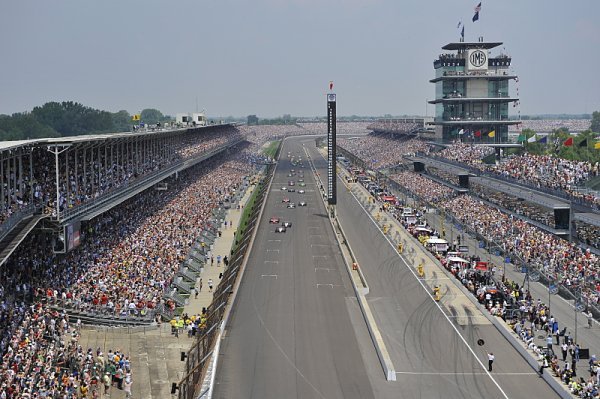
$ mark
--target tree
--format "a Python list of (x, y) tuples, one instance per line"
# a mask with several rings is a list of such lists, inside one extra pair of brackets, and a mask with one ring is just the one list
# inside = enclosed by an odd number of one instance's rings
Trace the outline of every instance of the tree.
[(141, 121), (145, 123), (146, 124), (155, 124), (164, 120), (164, 116), (159, 110), (155, 109), (144, 109), (141, 113)]
[(254, 115), (248, 115), (247, 120), (247, 125), (258, 125), (258, 122), (259, 120), (257, 116), (253, 114)]
[(594, 111), (592, 115), (592, 120), (590, 128), (591, 131), (596, 133), (600, 133), (600, 111)]
[(115, 132), (122, 132), (131, 130), (131, 125), (133, 124), (131, 115), (125, 110), (121, 110), (112, 114), (112, 120)]

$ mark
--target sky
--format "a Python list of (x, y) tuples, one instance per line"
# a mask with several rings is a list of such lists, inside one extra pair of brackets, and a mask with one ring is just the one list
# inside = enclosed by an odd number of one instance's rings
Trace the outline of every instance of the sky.
[(203, 109), (211, 116), (245, 116), (253, 113), (260, 117), (325, 115), (328, 81), (334, 81), (338, 115), (432, 115), (434, 106), (426, 107), (426, 100), (434, 98), (433, 62), (445, 44), (459, 40), (458, 20), (465, 24), (465, 41), (476, 41), (480, 35), (487, 41), (502, 41), (520, 82), (511, 84), (511, 95), (515, 95), (518, 84), (521, 114), (564, 113), (590, 113), (600, 109), (600, 23), (600, 0), (559, 1), (553, 0), (483, 0), (479, 22), (471, 22), (475, 0), (124, 0), (0, 0), (0, 114), (28, 111), (44, 102), (73, 100), (92, 107), (115, 112), (123, 109), (133, 114), (145, 108), (156, 108), (169, 115)]

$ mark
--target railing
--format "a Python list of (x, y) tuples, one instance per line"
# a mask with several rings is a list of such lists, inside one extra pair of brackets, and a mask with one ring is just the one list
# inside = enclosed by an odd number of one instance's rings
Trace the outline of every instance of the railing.
[(0, 241), (18, 224), (25, 218), (33, 215), (39, 207), (38, 207), (33, 204), (30, 204), (26, 206), (11, 214), (0, 226)]
[(127, 324), (132, 322), (149, 323), (154, 320), (156, 309), (146, 307), (139, 309), (137, 307), (134, 309), (122, 308), (118, 310), (116, 307), (110, 307), (106, 305), (96, 305), (84, 301), (73, 299), (52, 298), (46, 297), (48, 305), (70, 312), (79, 313), (81, 317), (95, 318), (98, 321), (103, 321), (107, 324)]

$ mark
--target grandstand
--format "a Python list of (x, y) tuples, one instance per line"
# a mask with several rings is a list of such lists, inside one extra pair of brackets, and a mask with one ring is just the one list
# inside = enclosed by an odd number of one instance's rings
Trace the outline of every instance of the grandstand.
[(404, 134), (415, 134), (424, 130), (425, 120), (421, 118), (403, 118), (399, 119), (389, 118), (381, 119), (367, 126), (367, 129), (371, 130), (375, 133)]
[[(0, 223), (0, 264), (2, 264), (26, 235), (40, 223), (46, 231), (52, 230), (57, 243), (56, 252), (65, 252), (77, 245), (78, 222), (89, 220), (161, 181), (241, 142), (243, 138), (231, 124), (207, 127), (135, 133), (124, 133), (32, 140), (13, 142), (3, 142), (0, 151)], [(71, 236), (65, 236), (65, 230), (71, 232)]]
[[(166, 130), (141, 134), (119, 134), (3, 143), (1, 160), (3, 204), (11, 210), (3, 220), (4, 236), (3, 266), (0, 270), (0, 351), (2, 357), (0, 380), (8, 385), (9, 397), (62, 397), (68, 388), (63, 379), (70, 377), (79, 385), (101, 377), (93, 366), (100, 362), (122, 370), (120, 374), (130, 376), (131, 369), (127, 354), (119, 353), (127, 364), (115, 363), (111, 357), (104, 359), (100, 348), (93, 354), (91, 348), (83, 359), (78, 342), (82, 324), (127, 328), (131, 331), (148, 328), (162, 319), (172, 319), (177, 308), (186, 305), (207, 259), (207, 250), (214, 241), (226, 209), (235, 205), (248, 185), (258, 158), (247, 150), (249, 146), (238, 129), (229, 124), (191, 129)], [(73, 366), (84, 372), (71, 375)], [(49, 383), (51, 378), (62, 380), (62, 384)]]

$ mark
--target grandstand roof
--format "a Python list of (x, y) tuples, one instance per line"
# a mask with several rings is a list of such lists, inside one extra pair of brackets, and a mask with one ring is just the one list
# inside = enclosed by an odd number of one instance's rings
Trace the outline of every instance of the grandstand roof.
[(442, 49), (447, 50), (452, 50), (469, 49), (473, 48), (486, 49), (490, 49), (494, 48), (503, 44), (502, 42), (453, 42), (455, 43), (450, 43), (442, 47)]
[(0, 142), (0, 151), (8, 150), (10, 149), (19, 147), (28, 144), (36, 140), (17, 140), (15, 141), (4, 141)]
[(0, 151), (8, 150), (10, 149), (28, 145), (48, 145), (81, 143), (91, 141), (97, 141), (109, 139), (126, 138), (130, 138), (138, 136), (143, 136), (173, 132), (182, 132), (191, 129), (196, 129), (220, 126), (224, 125), (209, 125), (202, 127), (189, 127), (170, 129), (159, 129), (151, 131), (124, 132), (89, 135), (70, 136), (49, 138), (44, 138), (27, 140), (7, 141), (0, 142)]

